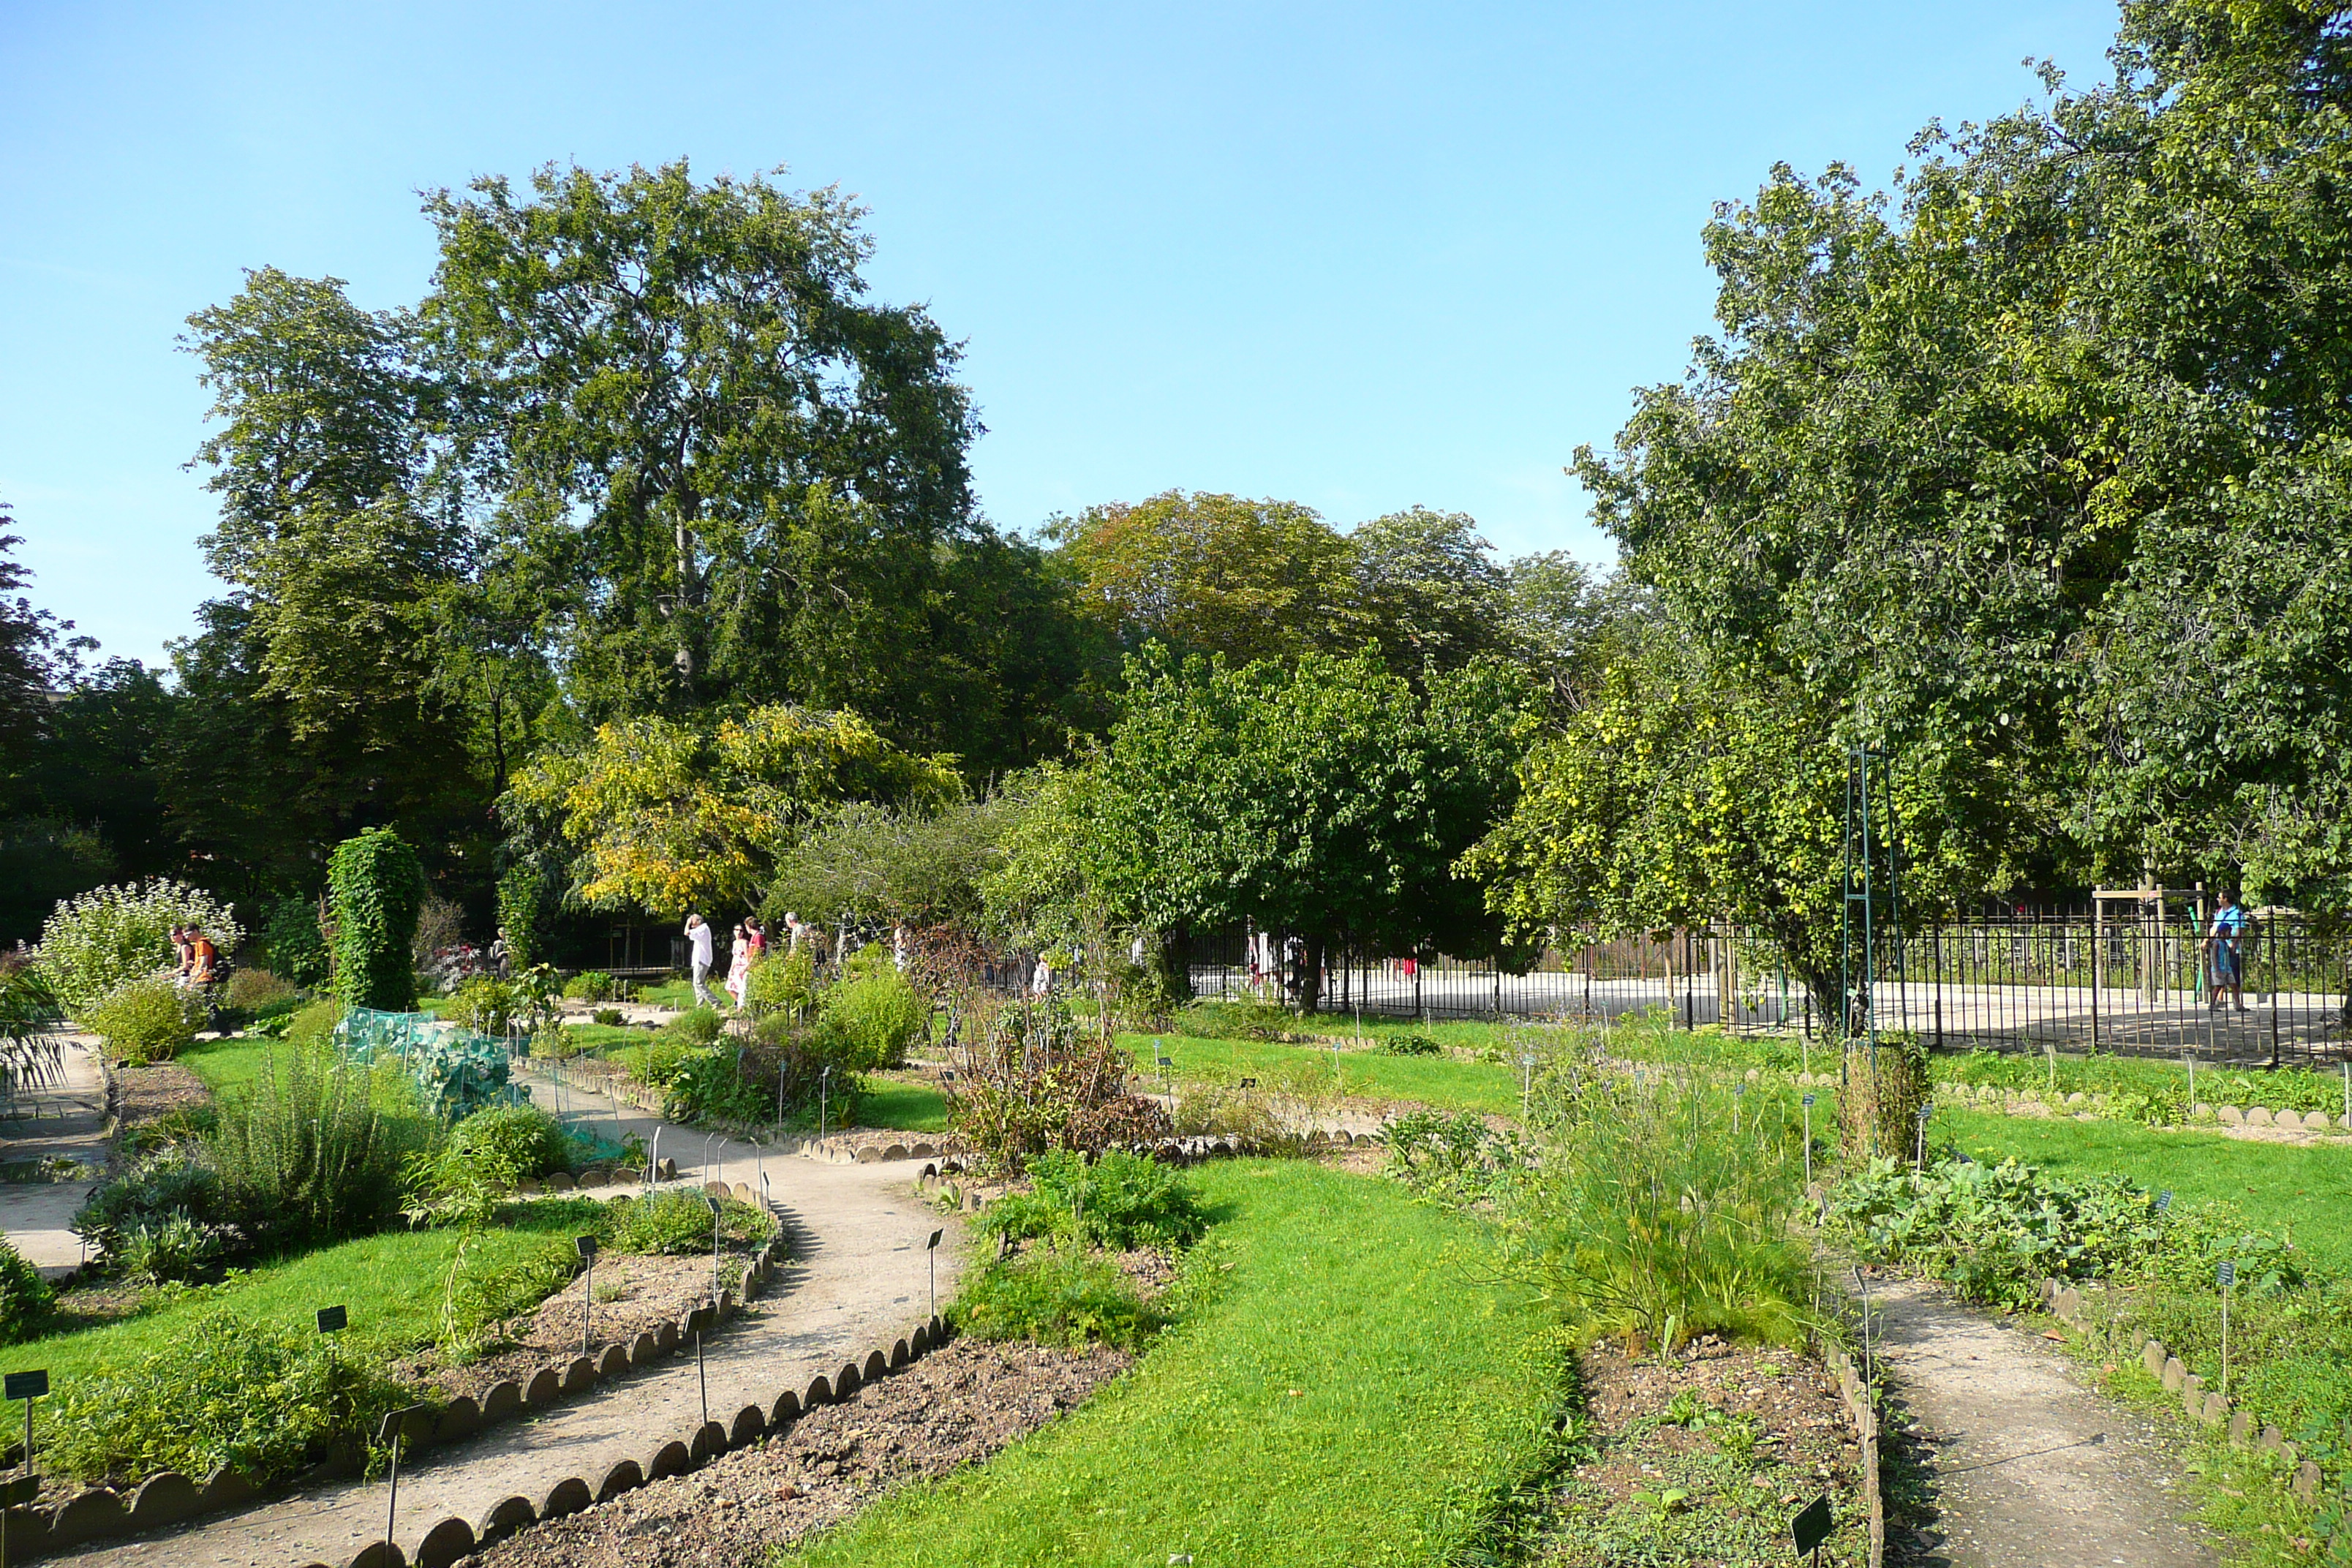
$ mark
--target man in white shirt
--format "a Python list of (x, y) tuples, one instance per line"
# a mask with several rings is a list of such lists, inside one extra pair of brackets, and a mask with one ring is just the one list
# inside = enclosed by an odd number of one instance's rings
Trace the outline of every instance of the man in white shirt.
[(717, 999), (706, 982), (714, 959), (710, 929), (698, 913), (690, 913), (686, 919), (685, 932), (691, 943), (691, 973), (694, 994), (698, 1005), (717, 1006)]

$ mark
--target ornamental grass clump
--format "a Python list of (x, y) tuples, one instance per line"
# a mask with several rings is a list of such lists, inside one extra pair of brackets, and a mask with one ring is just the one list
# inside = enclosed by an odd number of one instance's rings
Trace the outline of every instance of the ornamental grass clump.
[(1658, 1072), (1581, 1083), (1569, 1113), (1543, 1127), (1538, 1166), (1517, 1183), (1505, 1212), (1507, 1270), (1557, 1304), (1573, 1327), (1592, 1337), (1615, 1336), (1664, 1352), (1703, 1332), (1788, 1344), (1802, 1341), (1811, 1321), (1809, 1254), (1793, 1224), (1803, 1204), (1803, 1146), (1789, 1107), (1777, 1099)]

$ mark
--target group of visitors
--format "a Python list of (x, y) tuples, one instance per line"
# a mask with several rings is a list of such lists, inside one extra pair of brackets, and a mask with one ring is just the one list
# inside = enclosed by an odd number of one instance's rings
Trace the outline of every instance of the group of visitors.
[(171, 929), (176, 958), (174, 984), (184, 989), (207, 987), (220, 978), (221, 960), (217, 948), (199, 924), (175, 924)]
[[(733, 925), (730, 963), (722, 986), (739, 1011), (745, 1005), (750, 970), (770, 952), (774, 942), (761, 919), (751, 914)], [(698, 912), (687, 915), (684, 932), (690, 948), (689, 964), (695, 998), (698, 1005), (719, 1006), (719, 998), (707, 983), (715, 961), (713, 930)], [(800, 921), (795, 912), (785, 913), (784, 952), (794, 950), (805, 940), (813, 940), (815, 928)]]

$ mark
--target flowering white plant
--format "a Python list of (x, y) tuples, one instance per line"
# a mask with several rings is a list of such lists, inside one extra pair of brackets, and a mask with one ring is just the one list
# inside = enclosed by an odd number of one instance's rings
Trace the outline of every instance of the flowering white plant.
[(59, 902), (44, 927), (36, 962), (68, 1015), (78, 1018), (105, 996), (129, 982), (174, 966), (175, 956), (169, 934), (173, 924), (200, 926), (222, 955), (232, 953), (244, 941), (244, 930), (234, 917), (234, 905), (220, 903), (203, 889), (175, 880), (160, 879), (146, 883), (101, 887)]

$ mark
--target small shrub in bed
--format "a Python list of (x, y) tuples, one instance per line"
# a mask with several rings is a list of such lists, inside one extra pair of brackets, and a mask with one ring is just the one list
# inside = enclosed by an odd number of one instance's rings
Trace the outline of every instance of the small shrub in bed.
[(300, 995), (297, 988), (267, 969), (241, 969), (231, 973), (223, 992), (223, 1004), (230, 1008), (257, 1013), (269, 1005), (296, 1000)]
[(45, 1326), (54, 1303), (53, 1292), (36, 1268), (5, 1240), (0, 1240), (0, 1343), (15, 1343), (33, 1336)]
[(562, 994), (568, 999), (593, 1002), (610, 1002), (619, 997), (619, 983), (609, 973), (591, 970), (576, 974), (564, 984)]
[(216, 1310), (200, 1317), (166, 1346), (60, 1387), (54, 1402), (52, 1434), (44, 1445), (45, 1460), (87, 1482), (137, 1479), (166, 1468), (197, 1478), (225, 1465), (261, 1481), (292, 1473), (334, 1441), (373, 1433), (384, 1413), (409, 1403), (414, 1396), (337, 1339)]
[(818, 1032), (838, 1035), (851, 1067), (870, 1069), (903, 1065), (907, 1046), (924, 1029), (930, 1009), (899, 972), (890, 954), (876, 943), (851, 957), (843, 978), (824, 992), (819, 1011)]
[(1206, 1220), (1192, 1185), (1179, 1171), (1145, 1157), (1113, 1149), (1091, 1162), (1070, 1151), (1052, 1151), (1031, 1161), (1032, 1190), (1008, 1194), (991, 1205), (981, 1223), (983, 1231), (1017, 1237), (1060, 1237), (1118, 1250), (1146, 1247), (1171, 1248), (1192, 1245), (1206, 1230)]
[[(107, 1262), (123, 1264), (150, 1280), (190, 1279), (197, 1269), (228, 1251), (236, 1238), (220, 1221), (224, 1207), (219, 1175), (195, 1149), (182, 1146), (163, 1148), (91, 1194), (71, 1221), (74, 1231), (89, 1242), (93, 1255)], [(210, 1246), (198, 1245), (184, 1229), (172, 1230), (174, 1220), (199, 1227), (210, 1237)], [(169, 1230), (172, 1237), (160, 1251), (153, 1243)], [(189, 1272), (173, 1271), (183, 1258), (191, 1260)]]
[(1405, 1057), (1432, 1057), (1443, 1054), (1440, 1043), (1433, 1037), (1416, 1031), (1388, 1036), (1378, 1046), (1379, 1054)]
[(491, 1154), (511, 1164), (519, 1175), (537, 1177), (566, 1168), (572, 1151), (562, 1127), (550, 1113), (533, 1105), (520, 1104), (486, 1108), (459, 1121), (449, 1136), (449, 1152), (463, 1158)]
[(80, 1022), (103, 1037), (109, 1049), (122, 1062), (135, 1067), (170, 1059), (193, 1042), (205, 1016), (201, 996), (178, 987), (168, 975), (156, 975), (122, 984), (84, 1012)]
[(1028, 1340), (1038, 1343), (1077, 1348), (1094, 1341), (1130, 1349), (1158, 1327), (1158, 1321), (1128, 1278), (1110, 1261), (1074, 1248), (1048, 1247), (991, 1263), (950, 1307), (949, 1317), (959, 1331), (989, 1340)]
[[(611, 1245), (615, 1251), (643, 1254), (689, 1255), (710, 1250), (713, 1220), (703, 1194), (671, 1190), (620, 1205), (612, 1224)], [(750, 1205), (732, 1199), (722, 1200), (719, 1222), (723, 1240), (755, 1245), (775, 1233), (773, 1217)]]

